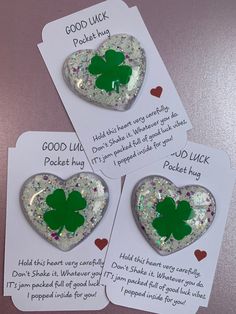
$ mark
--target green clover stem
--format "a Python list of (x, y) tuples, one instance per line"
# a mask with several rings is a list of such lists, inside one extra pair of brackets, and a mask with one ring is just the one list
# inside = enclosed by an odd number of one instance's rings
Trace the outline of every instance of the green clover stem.
[(117, 82), (114, 82), (115, 90), (118, 94), (119, 92), (119, 82), (115, 81)]
[(164, 242), (166, 242), (170, 239), (171, 235), (169, 235), (169, 236), (165, 238)]
[(61, 226), (57, 233), (57, 234), (59, 238), (61, 234), (63, 229), (64, 229), (64, 225), (62, 226)]

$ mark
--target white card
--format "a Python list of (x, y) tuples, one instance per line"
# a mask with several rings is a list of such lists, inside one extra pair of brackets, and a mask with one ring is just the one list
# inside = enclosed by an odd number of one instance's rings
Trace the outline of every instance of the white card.
[[(129, 9), (122, 1), (106, 1), (87, 9), (51, 22), (44, 27), (42, 34), (43, 42), (38, 45), (40, 51), (65, 108), (80, 139), (85, 149), (86, 154), (95, 172), (101, 170), (106, 176), (116, 178), (138, 169), (159, 159), (184, 146), (187, 139), (186, 131), (191, 128), (191, 124), (172, 81), (143, 21), (138, 9), (134, 7)], [(62, 65), (67, 56), (77, 50), (84, 49), (97, 49), (100, 44), (110, 36), (118, 33), (124, 33), (132, 35), (138, 39), (145, 51), (147, 66), (144, 81), (140, 91), (133, 105), (129, 110), (122, 112), (102, 108), (87, 102), (73, 93), (67, 86), (63, 79), (62, 72)], [(152, 96), (151, 91), (156, 88), (161, 88), (162, 92), (157, 96)], [(94, 17), (98, 18), (100, 13), (101, 21), (94, 24)], [(82, 38), (89, 38), (93, 38), (84, 43)], [(99, 38), (98, 33), (104, 33)]]
[[(125, 182), (115, 221), (103, 271), (101, 282), (105, 284), (107, 296), (112, 303), (147, 311), (164, 314), (177, 313), (196, 313), (199, 306), (207, 306), (211, 290), (228, 211), (236, 173), (230, 169), (230, 162), (228, 156), (225, 152), (194, 143), (188, 142), (187, 146), (179, 152), (168, 157), (155, 164), (149, 166), (127, 176)], [(200, 185), (210, 190), (216, 200), (216, 214), (212, 224), (206, 232), (196, 241), (178, 252), (165, 256), (161, 256), (154, 250), (140, 231), (135, 223), (131, 208), (131, 195), (134, 187), (139, 180), (150, 175), (156, 175), (166, 177), (179, 187), (187, 185)], [(203, 259), (198, 260), (197, 256)]]
[(121, 181), (104, 178), (109, 188), (109, 204), (104, 216), (98, 225), (87, 238), (70, 251), (64, 252), (51, 245), (37, 233), (33, 229), (25, 218), (19, 202), (19, 195), (22, 184), (30, 176), (43, 172), (52, 173), (62, 178), (66, 179), (76, 173), (91, 170), (82, 147), (75, 133), (45, 132), (27, 132), (20, 136), (15, 148), (9, 148), (7, 208), (6, 229), (5, 264), (4, 287), (4, 295), (11, 296), (16, 307), (23, 311), (78, 310), (96, 310), (104, 308), (108, 303), (103, 286), (99, 285), (100, 276), (115, 214), (120, 194)]

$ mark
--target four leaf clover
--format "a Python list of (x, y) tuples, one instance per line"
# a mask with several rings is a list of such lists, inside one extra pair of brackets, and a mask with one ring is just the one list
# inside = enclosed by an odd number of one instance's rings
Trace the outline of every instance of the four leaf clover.
[(184, 222), (191, 219), (194, 217), (194, 211), (191, 207), (188, 201), (183, 200), (178, 202), (177, 209), (174, 199), (170, 197), (166, 197), (163, 201), (159, 202), (156, 207), (156, 210), (159, 216), (153, 220), (152, 225), (156, 230), (158, 234), (162, 237), (166, 237), (165, 242), (169, 239), (171, 235), (177, 240), (181, 240), (188, 235), (191, 234), (192, 230), (191, 226)]
[(83, 216), (77, 212), (87, 207), (86, 199), (82, 197), (81, 193), (77, 191), (73, 191), (69, 194), (67, 200), (63, 189), (56, 189), (52, 194), (48, 195), (46, 199), (46, 204), (54, 210), (49, 210), (45, 212), (43, 218), (47, 225), (53, 230), (58, 230), (57, 234), (59, 237), (64, 227), (69, 232), (76, 232), (77, 228), (83, 225), (85, 220)]
[(105, 90), (106, 92), (110, 92), (114, 90), (119, 94), (119, 88), (120, 84), (127, 84), (129, 81), (132, 74), (132, 68), (127, 65), (120, 65), (124, 62), (125, 58), (124, 54), (122, 52), (118, 52), (114, 50), (110, 49), (105, 52), (104, 58), (100, 56), (96, 55), (92, 58), (88, 70), (92, 75), (99, 75), (96, 80), (95, 84), (97, 88)]

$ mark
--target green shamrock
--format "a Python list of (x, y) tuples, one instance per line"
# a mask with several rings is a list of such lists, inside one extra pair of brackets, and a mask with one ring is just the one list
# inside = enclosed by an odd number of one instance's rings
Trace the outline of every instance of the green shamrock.
[(77, 191), (73, 191), (69, 194), (67, 200), (63, 189), (56, 189), (52, 194), (48, 195), (46, 199), (46, 204), (54, 210), (49, 210), (45, 212), (43, 218), (47, 225), (53, 230), (58, 230), (57, 235), (59, 237), (64, 227), (67, 231), (72, 232), (76, 232), (77, 228), (83, 225), (85, 220), (83, 216), (77, 212), (86, 207), (87, 203), (85, 199), (81, 195), (81, 193)]
[(104, 58), (100, 56), (96, 55), (92, 58), (88, 70), (92, 75), (99, 75), (96, 80), (95, 84), (97, 88), (105, 90), (106, 92), (110, 92), (114, 90), (119, 94), (119, 88), (120, 84), (127, 84), (129, 81), (132, 74), (132, 68), (127, 65), (120, 65), (124, 62), (125, 58), (125, 54), (121, 52), (117, 52), (111, 49), (105, 52)]
[(156, 230), (158, 234), (162, 237), (166, 237), (165, 242), (169, 239), (172, 234), (175, 240), (181, 240), (187, 235), (191, 234), (192, 230), (191, 226), (184, 222), (191, 219), (194, 217), (194, 211), (191, 207), (188, 201), (183, 200), (178, 202), (177, 209), (174, 199), (170, 197), (166, 197), (163, 201), (159, 202), (156, 207), (156, 210), (159, 216), (153, 220), (152, 225)]

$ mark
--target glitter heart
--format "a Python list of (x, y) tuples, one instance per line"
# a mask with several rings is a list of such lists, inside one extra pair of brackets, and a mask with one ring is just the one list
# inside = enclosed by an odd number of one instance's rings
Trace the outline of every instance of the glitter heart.
[(23, 212), (29, 222), (34, 229), (51, 244), (64, 251), (68, 251), (77, 245), (87, 237), (94, 229), (103, 217), (108, 204), (108, 188), (105, 182), (97, 175), (87, 172), (83, 172), (74, 175), (68, 179), (64, 180), (52, 174), (46, 173), (41, 173), (31, 177), (24, 183), (20, 195), (20, 199)]
[(164, 177), (152, 175), (144, 178), (138, 182), (133, 191), (132, 198), (132, 209), (137, 225), (151, 246), (161, 255), (167, 255), (178, 251), (188, 246), (200, 238), (207, 230), (213, 222), (216, 211), (216, 206), (214, 198), (210, 191), (201, 186), (195, 185), (189, 185), (178, 188), (170, 181)]
[(132, 36), (125, 34), (119, 34), (112, 36), (102, 43), (97, 50), (80, 50), (73, 53), (65, 60), (63, 67), (63, 76), (67, 84), (77, 95), (94, 104), (109, 109), (124, 111), (130, 108), (136, 97), (140, 89), (144, 79), (146, 66), (146, 62), (145, 53), (137, 39)]

